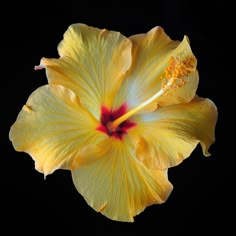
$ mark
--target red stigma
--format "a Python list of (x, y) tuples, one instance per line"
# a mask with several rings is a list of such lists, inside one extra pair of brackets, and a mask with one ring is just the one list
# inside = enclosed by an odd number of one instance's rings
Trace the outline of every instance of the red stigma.
[(97, 128), (96, 130), (98, 130), (108, 135), (121, 140), (124, 134), (127, 134), (127, 130), (135, 126), (137, 124), (129, 120), (127, 120), (123, 122), (117, 127), (115, 131), (112, 131), (108, 129), (108, 124), (125, 114), (127, 110), (127, 106), (125, 103), (118, 108), (114, 110), (108, 108), (104, 106), (101, 107), (101, 113), (100, 124)]

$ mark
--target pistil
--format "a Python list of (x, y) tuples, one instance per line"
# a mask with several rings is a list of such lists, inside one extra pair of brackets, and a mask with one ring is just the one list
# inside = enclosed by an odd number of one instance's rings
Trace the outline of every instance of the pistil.
[(109, 130), (116, 130), (116, 129), (121, 123), (125, 121), (148, 105), (156, 100), (167, 91), (171, 89), (176, 89), (181, 87), (185, 85), (186, 83), (185, 79), (183, 78), (196, 70), (196, 59), (193, 57), (186, 57), (182, 61), (180, 57), (176, 58), (175, 59), (172, 55), (169, 60), (168, 66), (165, 70), (165, 77), (162, 81), (162, 85), (161, 89), (147, 100), (142, 103), (138, 106), (134, 108), (129, 111), (108, 124), (108, 126), (107, 126)]
[(134, 108), (129, 111), (112, 122), (109, 123), (109, 128), (110, 130), (114, 130), (123, 122), (128, 119), (136, 113), (138, 112), (148, 105), (154, 101), (159, 97), (165, 93), (171, 86), (174, 82), (174, 81), (173, 77), (172, 79), (169, 79), (168, 83), (160, 90), (150, 98), (144, 102), (142, 103), (138, 106)]

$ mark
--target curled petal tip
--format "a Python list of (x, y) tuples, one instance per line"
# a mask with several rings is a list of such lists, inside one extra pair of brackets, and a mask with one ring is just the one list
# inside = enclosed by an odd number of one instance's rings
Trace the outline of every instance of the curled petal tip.
[(34, 70), (40, 70), (45, 68), (45, 66), (43, 65), (36, 65), (38, 66), (34, 66)]
[(34, 70), (38, 70), (45, 69), (46, 68), (44, 63), (43, 62), (45, 58), (41, 58), (40, 63), (39, 65), (34, 66)]

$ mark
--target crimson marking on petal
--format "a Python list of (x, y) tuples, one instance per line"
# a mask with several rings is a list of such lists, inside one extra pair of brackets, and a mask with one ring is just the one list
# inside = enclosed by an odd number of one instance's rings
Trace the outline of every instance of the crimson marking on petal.
[(127, 105), (125, 103), (118, 108), (114, 110), (108, 108), (104, 106), (101, 107), (101, 114), (100, 123), (96, 130), (100, 131), (106, 134), (111, 137), (121, 140), (122, 140), (123, 135), (126, 134), (128, 130), (136, 125), (136, 123), (132, 121), (128, 120), (127, 120), (123, 122), (117, 127), (115, 131), (113, 130), (109, 130), (108, 125), (113, 121), (126, 113), (127, 109)]
[(109, 131), (108, 131), (107, 127), (102, 124), (101, 124), (95, 129), (102, 132), (106, 134), (108, 134)]
[(135, 126), (137, 124), (135, 122), (128, 120), (124, 122), (119, 125), (119, 130), (120, 130), (124, 132), (129, 129)]
[(104, 106), (102, 106), (101, 109), (101, 116), (100, 120), (103, 125), (106, 125), (111, 119), (111, 110)]
[(116, 110), (112, 111), (112, 121), (118, 118), (126, 113), (127, 109), (127, 106), (128, 105), (124, 104), (122, 105), (118, 108)]

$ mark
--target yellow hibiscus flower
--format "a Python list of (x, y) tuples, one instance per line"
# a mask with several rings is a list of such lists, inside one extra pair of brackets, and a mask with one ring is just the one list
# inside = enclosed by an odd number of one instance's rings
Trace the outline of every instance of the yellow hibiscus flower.
[(200, 143), (205, 156), (210, 155), (208, 149), (215, 140), (215, 127), (217, 119), (217, 108), (211, 100), (198, 97), (196, 93), (199, 80), (197, 68), (197, 61), (191, 50), (187, 36), (180, 42), (170, 39), (161, 27), (155, 27), (145, 34), (137, 34), (128, 38), (117, 32), (88, 26), (84, 24), (72, 24), (65, 33), (63, 39), (58, 46), (59, 58), (55, 59), (42, 58), (40, 64), (35, 69), (45, 69), (48, 80), (48, 85), (42, 86), (32, 93), (11, 128), (9, 135), (15, 149), (29, 154), (35, 162), (35, 168), (46, 176), (59, 168), (71, 170), (73, 182), (76, 188), (90, 206), (110, 219), (119, 221), (132, 222), (134, 217), (152, 204), (160, 204), (166, 201), (173, 188), (168, 179), (167, 172), (169, 168), (179, 164), (192, 153), (196, 146)]

